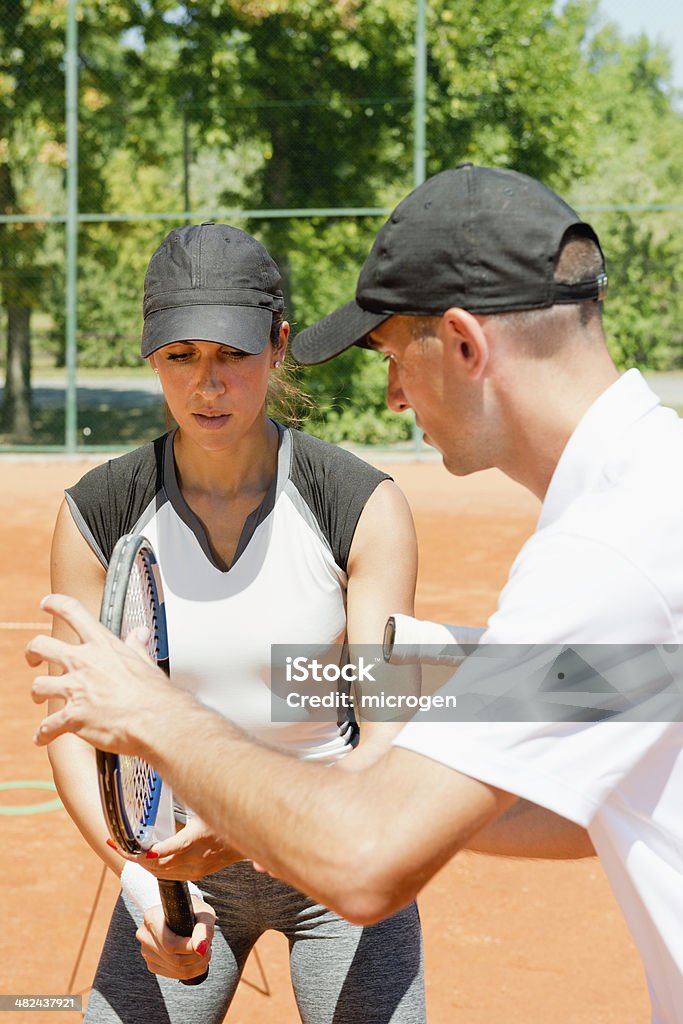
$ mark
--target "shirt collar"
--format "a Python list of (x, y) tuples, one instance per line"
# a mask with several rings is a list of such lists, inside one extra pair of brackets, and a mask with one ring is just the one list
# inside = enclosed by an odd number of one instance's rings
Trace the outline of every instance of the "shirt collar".
[(603, 472), (606, 459), (616, 438), (620, 436), (634, 423), (659, 405), (659, 400), (637, 369), (630, 369), (596, 399), (580, 420), (563, 451), (552, 477), (543, 503), (537, 529), (541, 529), (548, 526), (562, 514), (571, 500), (592, 487)]

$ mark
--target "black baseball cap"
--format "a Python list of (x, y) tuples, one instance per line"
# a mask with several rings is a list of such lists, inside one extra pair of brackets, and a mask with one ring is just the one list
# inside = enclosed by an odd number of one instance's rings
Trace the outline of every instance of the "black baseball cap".
[(269, 340), (273, 314), (282, 314), (284, 306), (279, 269), (264, 247), (254, 238), (236, 227), (209, 222), (173, 230), (169, 233), (151, 258), (144, 281), (142, 356), (147, 357), (157, 349), (176, 341), (203, 340), (229, 345), (251, 354), (261, 353)]
[(439, 315), (454, 305), (479, 314), (534, 309), (604, 297), (608, 280), (604, 273), (577, 284), (560, 284), (552, 278), (561, 241), (569, 228), (577, 227), (600, 248), (596, 233), (562, 199), (536, 179), (513, 171), (464, 163), (426, 180), (399, 204), (379, 232), (359, 275), (355, 299), (295, 336), (291, 347), (296, 360), (305, 364), (324, 362), (355, 344), (365, 344), (368, 333), (395, 314)]

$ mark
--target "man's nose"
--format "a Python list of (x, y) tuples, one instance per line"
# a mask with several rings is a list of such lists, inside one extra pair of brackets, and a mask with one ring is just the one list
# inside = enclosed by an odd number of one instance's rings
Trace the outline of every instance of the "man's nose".
[(390, 361), (388, 365), (388, 375), (386, 395), (387, 406), (394, 412), (403, 412), (409, 409), (410, 406), (402, 390), (398, 373), (393, 362)]

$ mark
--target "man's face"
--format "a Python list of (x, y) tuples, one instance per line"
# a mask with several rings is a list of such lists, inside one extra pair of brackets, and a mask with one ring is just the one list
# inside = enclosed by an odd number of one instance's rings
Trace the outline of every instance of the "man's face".
[(446, 469), (457, 475), (465, 475), (483, 467), (477, 452), (477, 410), (480, 403), (480, 389), (468, 382), (450, 343), (442, 339), (439, 318), (422, 319), (423, 332), (416, 317), (395, 315), (372, 331), (369, 337), (371, 347), (382, 354), (388, 363), (387, 404), (394, 412), (403, 412), (410, 408), (414, 410), (418, 426), (423, 430), (425, 441), (441, 452)]

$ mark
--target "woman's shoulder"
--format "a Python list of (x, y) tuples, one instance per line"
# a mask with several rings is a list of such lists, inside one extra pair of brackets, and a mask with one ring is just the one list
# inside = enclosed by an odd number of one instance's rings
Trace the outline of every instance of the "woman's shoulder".
[(163, 462), (166, 436), (95, 467), (87, 473), (73, 486), (66, 490), (66, 501), (75, 522), (87, 542), (106, 565), (116, 542), (120, 536), (133, 530), (147, 508), (159, 500), (159, 494), (163, 489)]
[(292, 439), (293, 468), (302, 471), (314, 471), (319, 479), (324, 478), (348, 484), (354, 481), (359, 483), (366, 482), (374, 487), (383, 480), (391, 478), (388, 474), (376, 468), (349, 450), (298, 430), (289, 428)]
[(117, 493), (139, 483), (142, 476), (150, 477), (158, 475), (161, 479), (163, 464), (163, 456), (167, 434), (122, 455), (95, 466), (81, 477), (77, 483), (67, 489), (67, 493), (76, 500), (99, 501), (110, 491)]
[(290, 430), (292, 449), (289, 482), (296, 492), (296, 500), (301, 508), (305, 507), (312, 513), (333, 553), (337, 565), (346, 571), (349, 553), (356, 527), (367, 502), (380, 483), (390, 477), (347, 450), (296, 430)]

